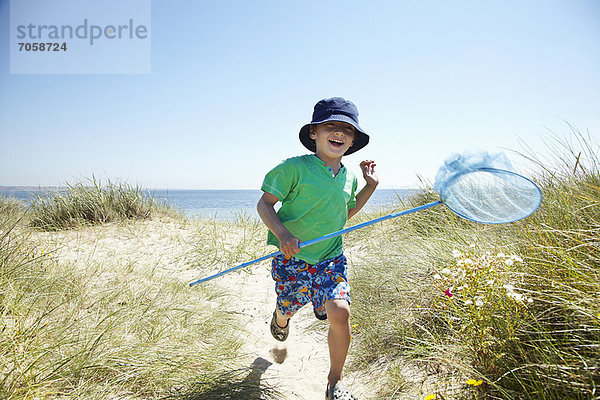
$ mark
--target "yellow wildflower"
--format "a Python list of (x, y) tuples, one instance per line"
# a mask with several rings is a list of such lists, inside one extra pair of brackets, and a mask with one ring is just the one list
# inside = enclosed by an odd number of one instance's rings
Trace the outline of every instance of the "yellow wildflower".
[(436, 399), (436, 395), (434, 394), (430, 394), (426, 396), (425, 399), (426, 400), (434, 400)]
[(481, 380), (470, 379), (465, 382), (469, 385), (476, 386), (482, 385), (481, 384), (484, 382)]

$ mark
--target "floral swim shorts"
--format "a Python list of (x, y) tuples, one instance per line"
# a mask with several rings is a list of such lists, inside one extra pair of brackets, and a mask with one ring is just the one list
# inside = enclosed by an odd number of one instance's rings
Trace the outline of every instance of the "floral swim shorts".
[(277, 307), (283, 315), (291, 316), (307, 303), (312, 302), (315, 315), (318, 319), (323, 320), (327, 318), (325, 304), (328, 300), (339, 299), (347, 300), (350, 304), (350, 288), (347, 277), (347, 263), (346, 256), (342, 255), (323, 261), (313, 265), (292, 257), (286, 260), (283, 255), (275, 256), (272, 262), (272, 276), (276, 283), (275, 287), (277, 295)]

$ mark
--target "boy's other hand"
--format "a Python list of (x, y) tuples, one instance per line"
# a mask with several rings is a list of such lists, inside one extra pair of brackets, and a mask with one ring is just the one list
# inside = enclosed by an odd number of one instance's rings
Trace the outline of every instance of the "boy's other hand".
[(367, 185), (375, 187), (379, 184), (379, 180), (378, 176), (375, 170), (376, 163), (372, 160), (365, 160), (360, 163), (360, 167)]
[(300, 251), (299, 244), (300, 243), (299, 239), (290, 234), (280, 238), (280, 249), (286, 259), (289, 259)]

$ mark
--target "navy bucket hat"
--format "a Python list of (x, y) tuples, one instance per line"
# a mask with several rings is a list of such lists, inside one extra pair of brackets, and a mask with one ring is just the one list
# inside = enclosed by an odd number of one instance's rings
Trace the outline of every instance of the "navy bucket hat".
[(315, 142), (309, 135), (311, 126), (330, 121), (339, 121), (347, 123), (353, 126), (356, 131), (352, 146), (346, 151), (345, 155), (351, 154), (359, 150), (367, 145), (369, 141), (369, 137), (359, 125), (358, 118), (358, 112), (357, 108), (352, 102), (339, 97), (324, 99), (320, 101), (315, 105), (311, 123), (305, 125), (300, 129), (299, 137), (302, 144), (310, 151), (315, 152), (316, 148)]

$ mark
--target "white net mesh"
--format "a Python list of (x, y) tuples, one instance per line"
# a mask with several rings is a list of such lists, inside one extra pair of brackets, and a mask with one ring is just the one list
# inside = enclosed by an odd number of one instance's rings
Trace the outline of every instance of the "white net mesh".
[(530, 180), (513, 172), (494, 169), (480, 169), (456, 176), (443, 187), (440, 195), (442, 202), (454, 212), (467, 219), (484, 223), (501, 223), (512, 222), (526, 217), (532, 213), (539, 207), (542, 197), (540, 189)]
[(491, 154), (482, 151), (460, 155), (456, 153), (447, 159), (437, 173), (434, 188), (440, 195), (442, 202), (454, 212), (467, 219), (484, 223), (502, 223), (511, 222), (524, 218), (534, 212), (540, 205), (542, 198), (541, 190), (530, 180), (511, 171), (512, 167), (507, 157), (502, 153)]

